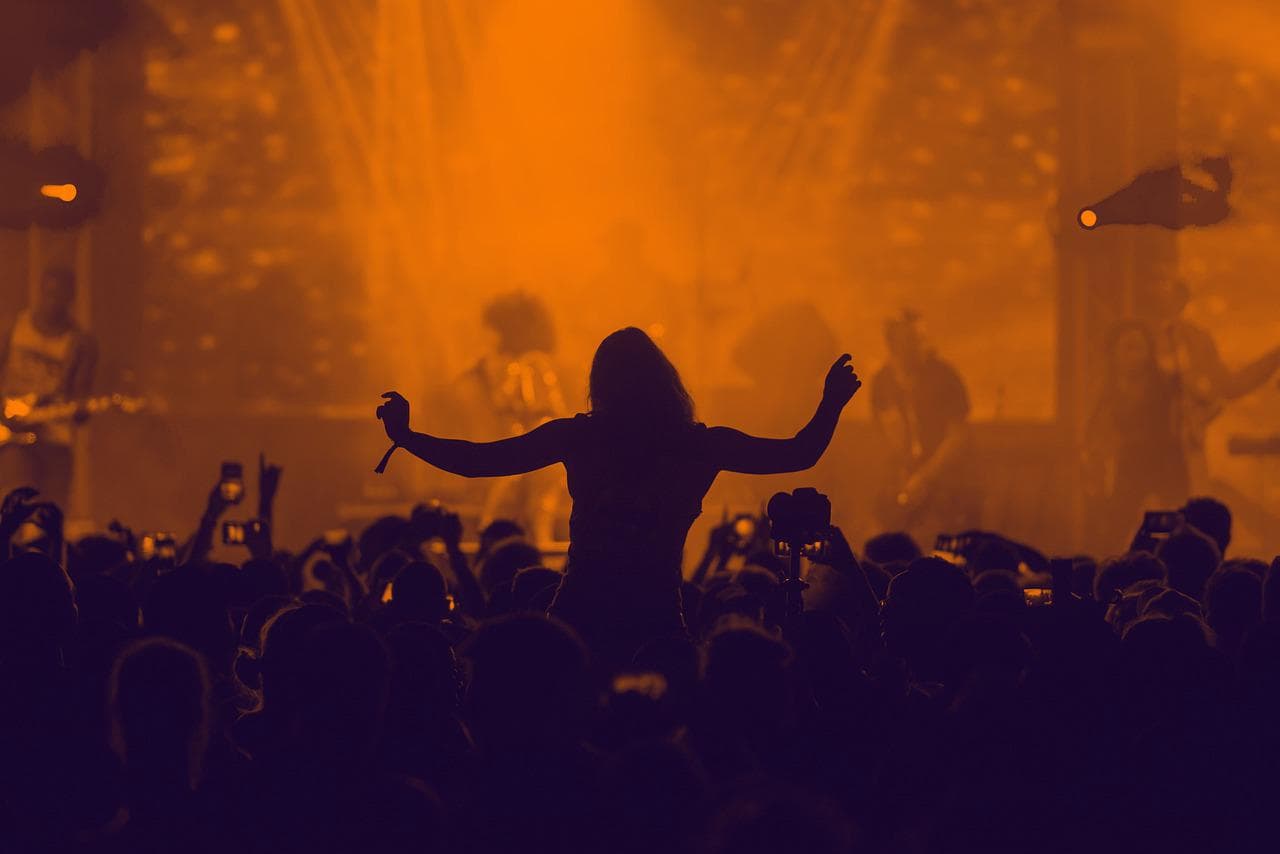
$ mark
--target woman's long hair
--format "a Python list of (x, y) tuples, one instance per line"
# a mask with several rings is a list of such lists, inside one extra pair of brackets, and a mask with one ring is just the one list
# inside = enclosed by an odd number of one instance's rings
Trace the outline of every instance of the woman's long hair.
[(628, 327), (610, 334), (600, 344), (593, 359), (589, 381), (590, 412), (615, 427), (629, 432), (637, 428), (667, 430), (690, 426), (694, 420), (693, 402), (673, 364), (646, 333), (636, 327)]

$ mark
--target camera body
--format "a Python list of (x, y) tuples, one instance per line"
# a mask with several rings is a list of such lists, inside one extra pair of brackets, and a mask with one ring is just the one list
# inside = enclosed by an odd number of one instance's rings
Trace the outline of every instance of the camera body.
[(801, 487), (790, 493), (778, 492), (769, 501), (766, 510), (770, 525), (770, 535), (774, 542), (776, 554), (789, 556), (794, 551), (807, 556), (824, 554), (829, 546), (831, 522), (831, 503), (827, 496), (810, 487)]

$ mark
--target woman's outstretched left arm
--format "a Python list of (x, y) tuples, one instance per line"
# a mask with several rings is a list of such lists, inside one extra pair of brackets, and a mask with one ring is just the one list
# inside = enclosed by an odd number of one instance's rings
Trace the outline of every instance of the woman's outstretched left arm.
[(568, 433), (571, 419), (562, 418), (547, 422), (522, 435), (490, 442), (475, 442), (453, 439), (445, 439), (409, 430), (409, 402), (395, 391), (382, 395), (387, 401), (377, 409), (377, 416), (383, 421), (388, 437), (398, 445), (431, 465), (448, 472), (466, 477), (490, 477), (522, 474), (563, 461), (569, 441)]

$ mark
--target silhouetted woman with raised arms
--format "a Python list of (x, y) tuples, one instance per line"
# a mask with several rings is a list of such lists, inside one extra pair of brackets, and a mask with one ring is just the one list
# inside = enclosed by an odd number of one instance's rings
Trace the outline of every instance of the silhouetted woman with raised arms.
[(589, 381), (590, 413), (549, 421), (520, 436), (489, 442), (443, 439), (409, 429), (410, 403), (394, 391), (376, 411), (392, 441), (437, 468), (467, 477), (512, 476), (563, 462), (573, 503), (565, 574), (550, 611), (575, 627), (593, 647), (627, 655), (643, 641), (683, 630), (680, 594), (682, 553), (688, 530), (701, 510), (701, 501), (720, 471), (761, 474), (793, 472), (811, 468), (827, 449), (842, 410), (861, 385), (845, 353), (827, 372), (822, 399), (810, 421), (791, 439), (758, 438), (729, 427), (707, 427), (695, 420), (693, 403), (674, 366), (652, 340), (638, 328), (624, 328), (606, 337), (594, 355)]

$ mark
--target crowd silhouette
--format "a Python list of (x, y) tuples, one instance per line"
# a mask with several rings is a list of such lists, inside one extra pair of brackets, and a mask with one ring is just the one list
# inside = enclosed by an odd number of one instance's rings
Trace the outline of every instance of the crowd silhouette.
[(548, 422), (519, 437), (481, 444), (412, 431), (407, 400), (391, 392), (377, 411), (392, 442), (432, 465), (467, 477), (503, 477), (563, 463), (574, 502), (566, 568), (551, 570), (517, 523), (498, 519), (480, 532), (478, 553), (464, 554), (460, 517), (437, 504), (379, 519), (351, 539), (321, 537), (295, 553), (273, 544), (269, 522), (282, 471), (262, 460), (257, 476), (261, 530), (250, 531), (240, 566), (211, 561), (213, 536), (228, 501), (215, 485), (196, 531), (171, 554), (154, 553), (126, 527), (63, 544), (59, 511), (26, 489), (11, 491), (0, 508), (0, 685), (0, 850), (19, 852), (825, 852), (1273, 851), (1280, 731), (1280, 566), (1231, 554), (1231, 513), (1210, 497), (1188, 501), (1167, 525), (1131, 520), (1139, 532), (1127, 554), (1048, 561), (1031, 547), (976, 531), (929, 555), (907, 534), (888, 532), (855, 549), (836, 527), (806, 566), (805, 612), (784, 621), (782, 565), (769, 546), (765, 519), (744, 538), (730, 522), (715, 528), (691, 581), (680, 574), (686, 535), (717, 472), (801, 472), (819, 460), (859, 382), (845, 355), (829, 369), (814, 416), (790, 439), (764, 439), (699, 423), (674, 367), (642, 331), (626, 328), (603, 341), (592, 364), (589, 413)]

